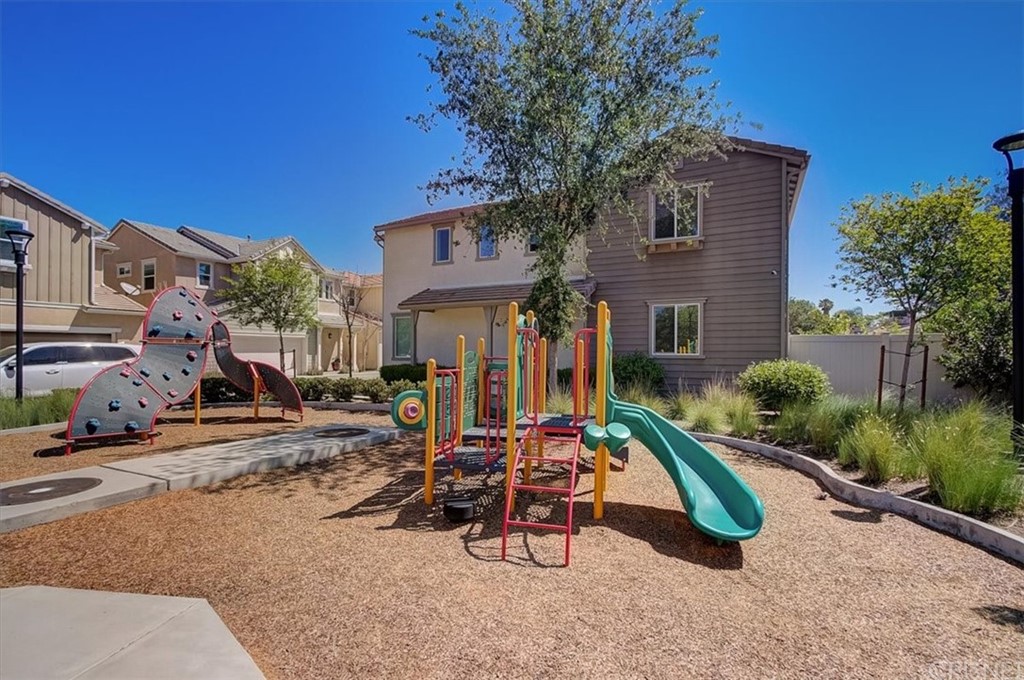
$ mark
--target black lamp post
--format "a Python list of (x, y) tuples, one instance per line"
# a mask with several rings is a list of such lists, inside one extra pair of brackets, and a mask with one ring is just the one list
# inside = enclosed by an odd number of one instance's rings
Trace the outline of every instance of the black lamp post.
[(5, 235), (11, 243), (13, 252), (16, 271), (16, 352), (15, 356), (16, 366), (15, 398), (20, 402), (23, 397), (23, 364), (24, 342), (24, 269), (28, 244), (34, 236), (31, 232), (21, 228), (10, 228), (5, 230)]
[[(1013, 418), (1019, 434), (1024, 435), (1024, 402), (1024, 167), (1015, 169), (1011, 152), (1024, 149), (1024, 130), (1001, 138), (993, 143), (993, 148), (1005, 156), (1008, 166), (1008, 191), (1011, 198), (1011, 243), (1012, 271), (1011, 296), (1012, 314), (1012, 347), (1013, 375), (1012, 380)], [(1016, 449), (1019, 455), (1024, 455), (1024, 443), (1017, 439)]]

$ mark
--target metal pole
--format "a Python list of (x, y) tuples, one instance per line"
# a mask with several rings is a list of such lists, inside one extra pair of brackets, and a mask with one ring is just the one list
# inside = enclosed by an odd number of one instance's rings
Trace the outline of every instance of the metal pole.
[(23, 398), (23, 378), (24, 336), (24, 268), (26, 257), (26, 248), (15, 249), (14, 255), (16, 270), (16, 371), (15, 394), (16, 400), (20, 402)]
[(883, 344), (880, 348), (880, 357), (878, 381), (877, 394), (877, 401), (876, 412), (880, 414), (881, 410), (883, 395), (884, 368), (885, 362), (886, 346)]
[(926, 407), (926, 393), (929, 358), (929, 345), (925, 344), (923, 351), (923, 356), (922, 373), (920, 397), (920, 406), (922, 410)]
[[(1009, 191), (1011, 198), (1011, 227), (1012, 285), (1011, 294), (1013, 339), (1012, 345), (1013, 373), (1012, 377), (1013, 417), (1018, 433), (1024, 434), (1021, 430), (1024, 426), (1024, 168), (1011, 169), (1009, 176)], [(1018, 440), (1016, 447), (1018, 455), (1024, 456), (1024, 442)]]

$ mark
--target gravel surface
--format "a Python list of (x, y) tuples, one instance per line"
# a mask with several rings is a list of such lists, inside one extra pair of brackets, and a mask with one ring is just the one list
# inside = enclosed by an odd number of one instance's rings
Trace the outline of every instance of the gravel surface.
[(203, 424), (198, 428), (193, 426), (193, 412), (176, 410), (164, 413), (157, 423), (158, 434), (152, 445), (135, 441), (81, 445), (69, 456), (64, 455), (64, 439), (67, 423), (56, 424), (52, 431), (0, 436), (0, 482), (92, 466), (133, 458), (165, 453), (178, 449), (209, 445), (253, 437), (277, 434), (308, 427), (358, 421), (383, 426), (393, 426), (388, 414), (353, 413), (337, 410), (320, 410), (306, 408), (302, 422), (292, 412), (282, 418), (279, 409), (262, 407), (259, 421), (253, 419), (251, 406), (240, 407), (210, 408), (204, 410)]
[[(439, 493), (479, 493), (482, 518), (456, 527), (421, 503), (422, 438), (412, 434), (401, 441), (313, 465), (245, 477), (207, 488), (168, 494), (0, 536), (0, 586), (37, 584), (206, 598), (270, 678), (450, 678), (454, 677), (765, 678), (1017, 677), (1024, 672), (1024, 571), (981, 550), (895, 516), (852, 507), (825, 496), (812, 480), (773, 463), (712, 445), (764, 499), (767, 516), (761, 535), (741, 544), (720, 547), (689, 525), (666, 473), (635, 443), (628, 472), (611, 474), (605, 522), (592, 522), (592, 474), (583, 474), (578, 485), (572, 567), (563, 569), (561, 535), (514, 533), (508, 562), (500, 562), (500, 478), (467, 477), (455, 488), (439, 483)], [(522, 497), (519, 512), (557, 521), (565, 501)], [(379, 425), (379, 418), (353, 413), (352, 420)], [(557, 473), (540, 472), (538, 479), (558, 483)]]

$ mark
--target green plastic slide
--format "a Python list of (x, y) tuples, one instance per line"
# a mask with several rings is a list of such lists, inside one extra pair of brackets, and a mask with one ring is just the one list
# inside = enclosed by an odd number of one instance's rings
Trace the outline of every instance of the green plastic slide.
[(609, 397), (609, 422), (621, 423), (629, 428), (633, 436), (648, 448), (670, 475), (691, 522), (701, 531), (721, 541), (738, 541), (754, 537), (762, 527), (764, 516), (763, 504), (750, 487), (727, 465), (711, 451), (670, 421), (647, 408)]

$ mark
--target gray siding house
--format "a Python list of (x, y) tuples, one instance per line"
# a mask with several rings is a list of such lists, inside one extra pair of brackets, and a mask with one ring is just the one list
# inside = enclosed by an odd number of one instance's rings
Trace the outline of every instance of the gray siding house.
[[(639, 351), (656, 359), (665, 368), (667, 387), (696, 387), (708, 380), (733, 377), (752, 362), (783, 357), (787, 352), (788, 233), (810, 158), (805, 150), (736, 137), (727, 159), (680, 162), (674, 175), (680, 186), (672, 206), (660, 203), (646, 188), (633, 191), (638, 223), (626, 215), (614, 216), (604, 236), (591, 232), (586, 241), (586, 270), (568, 271), (571, 279), (584, 286), (588, 303), (605, 300), (611, 308), (615, 355)], [(525, 298), (534, 244), (487, 243), (486, 257), (465, 231), (464, 221), (482, 205), (426, 213), (375, 226), (375, 238), (384, 249), (384, 293), (385, 347), (392, 347), (390, 363), (423, 361), (432, 356), (444, 363), (453, 361), (454, 336), (461, 332), (471, 344), (475, 337), (495, 337), (494, 353), (503, 353), (502, 334), (492, 331), (505, 323), (501, 305), (512, 300), (495, 294), (496, 289)], [(572, 356), (569, 349), (560, 353), (559, 365), (565, 366)], [(593, 310), (586, 324), (595, 325)]]
[(684, 188), (679, 194), (679, 216), (673, 228), (671, 215), (643, 190), (635, 192), (635, 200), (646, 209), (646, 243), (638, 239), (633, 221), (621, 216), (603, 238), (593, 234), (589, 237), (588, 267), (597, 284), (594, 299), (607, 301), (611, 310), (615, 354), (639, 350), (657, 359), (665, 368), (668, 387), (693, 386), (718, 377), (731, 378), (752, 362), (783, 357), (787, 348), (788, 232), (810, 158), (806, 151), (744, 139), (735, 140), (745, 150), (731, 152), (728, 159), (681, 163), (674, 176)]

